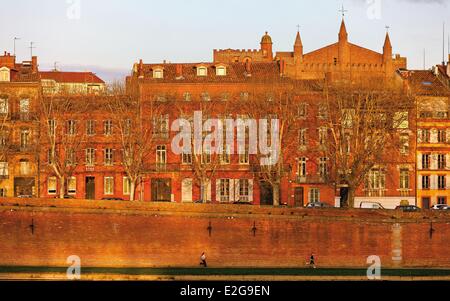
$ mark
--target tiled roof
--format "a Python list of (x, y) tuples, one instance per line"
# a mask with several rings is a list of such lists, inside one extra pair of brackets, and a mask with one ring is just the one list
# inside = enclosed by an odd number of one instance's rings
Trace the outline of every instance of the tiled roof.
[[(205, 63), (164, 64), (143, 64), (143, 71), (145, 80), (159, 82), (225, 82), (244, 82), (251, 79), (256, 80), (264, 80), (268, 79), (273, 80), (280, 77), (280, 69), (277, 62), (253, 62), (250, 64), (251, 76), (247, 76), (246, 67), (245, 63), (231, 63), (227, 64)], [(216, 76), (216, 65), (226, 65), (226, 76)], [(163, 78), (159, 79), (153, 78), (153, 68), (163, 68)], [(197, 66), (202, 66), (207, 67), (207, 76), (197, 76)], [(182, 77), (177, 76), (177, 69), (182, 67)]]
[(20, 64), (15, 64), (15, 68), (10, 70), (11, 83), (12, 82), (38, 82), (39, 78), (38, 73), (34, 72), (33, 74), (31, 66)]
[(421, 95), (450, 95), (450, 90), (438, 77), (434, 75), (432, 71), (420, 70), (413, 71), (405, 71), (401, 74), (403, 78), (407, 79), (409, 83), (409, 87), (411, 88), (412, 92)]
[(50, 71), (46, 71), (42, 72), (39, 72), (41, 79), (46, 80), (53, 80), (59, 83), (89, 83), (104, 84), (105, 82), (92, 72), (72, 72)]

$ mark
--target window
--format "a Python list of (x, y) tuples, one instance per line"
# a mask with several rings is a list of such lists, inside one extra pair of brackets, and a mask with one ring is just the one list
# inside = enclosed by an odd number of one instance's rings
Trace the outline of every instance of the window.
[(110, 166), (114, 165), (113, 164), (113, 149), (111, 148), (106, 148), (104, 151), (104, 161), (105, 165)]
[(191, 101), (191, 96), (192, 98), (191, 93), (187, 92), (186, 91), (183, 95), (184, 100), (187, 101)]
[(166, 146), (164, 145), (159, 145), (157, 146), (156, 155), (156, 163), (159, 165), (165, 165), (166, 163), (167, 158), (166, 155)]
[(307, 146), (307, 129), (301, 129), (299, 132), (299, 145), (302, 146)]
[(305, 103), (300, 103), (298, 107), (298, 117), (301, 118), (305, 118), (307, 115), (307, 104)]
[(444, 154), (438, 154), (438, 169), (442, 170), (446, 168), (446, 155)]
[(430, 159), (431, 155), (429, 154), (422, 154), (422, 169), (429, 169), (430, 167)]
[(19, 109), (20, 113), (29, 113), (30, 111), (30, 103), (29, 99), (21, 99), (19, 103)]
[(446, 176), (444, 175), (439, 175), (438, 178), (438, 189), (441, 190), (445, 190), (446, 188)]
[(229, 202), (230, 200), (230, 179), (219, 179), (219, 191), (218, 191), (220, 199), (219, 197), (219, 200), (221, 202)]
[(30, 130), (28, 129), (22, 129), (21, 131), (20, 140), (20, 144), (21, 148), (27, 148), (30, 144)]
[(182, 156), (182, 164), (192, 164), (192, 154), (187, 154), (183, 153)]
[(300, 158), (299, 157), (298, 168), (298, 176), (301, 177), (306, 177), (307, 171), (307, 159), (304, 157)]
[(72, 176), (73, 177), (68, 178), (67, 183), (67, 188), (68, 194), (76, 194), (76, 186), (77, 182), (76, 181), (76, 177)]
[(8, 162), (0, 162), (0, 176), (5, 177), (9, 175), (8, 164)]
[(204, 149), (202, 155), (201, 160), (203, 165), (204, 164), (211, 164), (211, 150), (207, 149)]
[(0, 82), (9, 82), (10, 80), (10, 70), (8, 68), (4, 67), (0, 68)]
[(226, 76), (227, 72), (226, 74), (226, 67), (222, 66), (218, 67), (216, 69), (216, 76)]
[(249, 201), (250, 189), (249, 180), (247, 179), (239, 179), (239, 201), (245, 201), (243, 202)]
[(47, 181), (47, 188), (48, 194), (56, 194), (57, 186), (57, 181), (56, 177), (49, 177)]
[(309, 192), (309, 202), (312, 203), (320, 202), (320, 190), (317, 188), (311, 188)]
[(229, 93), (225, 92), (226, 93), (222, 93), (221, 96), (221, 100), (224, 101), (228, 101), (229, 97)]
[(423, 190), (427, 190), (430, 189), (430, 176), (428, 175), (423, 175), (422, 178), (422, 188)]
[(113, 195), (114, 193), (114, 178), (110, 176), (106, 176), (108, 177), (104, 177), (104, 194), (107, 195)]
[(394, 117), (394, 128), (401, 129), (408, 129), (409, 127), (409, 113), (407, 112), (395, 112)]
[(374, 168), (369, 172), (368, 177), (366, 184), (366, 192), (368, 196), (382, 196), (384, 195), (385, 185), (385, 172), (383, 169), (379, 168)]
[(326, 119), (328, 116), (328, 112), (327, 108), (325, 104), (320, 104), (318, 108), (318, 118), (321, 119)]
[(129, 177), (123, 177), (123, 194), (126, 195), (130, 195), (131, 189), (131, 181)]
[(5, 188), (0, 188), (0, 197), (7, 197), (7, 189)]
[(54, 136), (55, 135), (56, 127), (56, 120), (52, 119), (50, 120), (48, 120), (48, 131), (50, 136)]
[(76, 133), (76, 121), (74, 120), (68, 120), (67, 123), (67, 134), (70, 135), (75, 135)]
[(201, 97), (202, 101), (211, 101), (211, 98), (208, 92), (203, 92), (202, 94), (201, 92)]
[(409, 152), (409, 135), (407, 134), (401, 134), (400, 137), (400, 153), (403, 154), (408, 154)]
[(31, 172), (30, 160), (29, 162), (27, 159), (23, 159), (19, 161), (20, 167), (20, 174), (24, 176), (26, 176), (30, 174)]
[(87, 148), (86, 151), (86, 165), (89, 166), (94, 166), (95, 162), (95, 149), (93, 148)]
[(167, 114), (163, 114), (158, 117), (155, 116), (153, 119), (153, 135), (157, 136), (160, 138), (168, 138), (169, 132), (169, 115)]
[(95, 135), (95, 121), (93, 120), (87, 120), (86, 125), (86, 133), (88, 136), (92, 136)]
[(441, 143), (446, 143), (446, 131), (447, 130), (439, 129), (437, 133), (437, 137), (438, 141), (436, 142)]
[(446, 205), (447, 203), (447, 199), (446, 197), (438, 196), (437, 199), (438, 204), (441, 205)]
[(0, 98), (0, 114), (8, 114), (9, 111), (8, 100), (7, 98)]
[(74, 148), (69, 148), (66, 153), (66, 165), (69, 166), (75, 165), (76, 161), (75, 153), (76, 155), (76, 153)]
[(231, 154), (230, 146), (228, 145), (224, 142), (223, 150), (221, 155), (220, 156), (220, 162), (222, 165), (229, 164), (230, 164), (230, 158), (231, 160), (230, 152)]
[(113, 129), (113, 124), (112, 120), (105, 120), (104, 123), (104, 135), (108, 136), (112, 135)]
[(324, 157), (323, 157), (319, 159), (319, 173), (320, 177), (326, 177), (328, 174), (328, 168), (327, 163), (328, 159)]
[(401, 169), (400, 172), (400, 189), (409, 189), (409, 170), (407, 169)]
[(420, 134), (419, 136), (422, 143), (430, 143), (430, 137), (431, 137), (430, 133), (430, 129), (422, 129)]
[(125, 136), (129, 136), (131, 132), (132, 123), (131, 119), (125, 119), (123, 129), (123, 133)]
[[(239, 164), (249, 164), (249, 148), (247, 142), (245, 148), (244, 153), (240, 154), (239, 155)], [(229, 146), (228, 147), (229, 149)]]
[(153, 70), (153, 78), (160, 79), (164, 78), (163, 77), (163, 70), (161, 69), (157, 69)]
[(326, 128), (319, 128), (319, 145), (323, 146), (324, 145), (327, 143), (328, 133), (328, 129)]
[(249, 98), (249, 93), (247, 92), (241, 92), (240, 95), (240, 100), (243, 101), (247, 101)]
[(197, 76), (205, 76), (206, 78), (207, 74), (207, 68), (205, 67), (198, 67), (197, 70)]

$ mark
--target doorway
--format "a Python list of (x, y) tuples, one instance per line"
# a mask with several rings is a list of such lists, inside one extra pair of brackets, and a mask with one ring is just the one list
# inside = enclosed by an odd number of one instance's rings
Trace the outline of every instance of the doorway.
[(95, 177), (86, 177), (86, 194), (85, 198), (88, 200), (94, 200), (95, 198)]
[(155, 202), (171, 202), (171, 179), (152, 179), (151, 182), (151, 189), (152, 201)]
[(267, 182), (260, 182), (260, 204), (263, 205), (273, 206), (273, 189), (271, 184)]
[(430, 205), (431, 201), (429, 197), (425, 197), (423, 198), (422, 199), (422, 209), (430, 209)]
[(294, 191), (294, 206), (297, 207), (303, 207), (304, 205), (304, 188), (302, 187), (296, 187)]

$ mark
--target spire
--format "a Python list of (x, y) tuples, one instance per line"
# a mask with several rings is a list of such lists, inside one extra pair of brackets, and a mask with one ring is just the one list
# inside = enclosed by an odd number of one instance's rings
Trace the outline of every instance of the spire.
[(341, 24), (341, 25), (339, 33), (339, 41), (347, 41), (348, 37), (348, 33), (347, 32), (345, 22), (343, 18)]
[(300, 33), (298, 30), (296, 37), (294, 46), (303, 46), (302, 43), (301, 36), (300, 38)]
[(389, 33), (387, 31), (386, 36), (383, 48), (383, 49), (387, 50), (385, 49), (392, 49), (392, 45), (390, 39)]

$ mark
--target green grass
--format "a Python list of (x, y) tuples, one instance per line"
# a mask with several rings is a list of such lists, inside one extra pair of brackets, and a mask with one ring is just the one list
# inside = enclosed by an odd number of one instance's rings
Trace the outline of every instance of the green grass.
[[(170, 276), (193, 275), (203, 276), (214, 275), (237, 276), (332, 276), (365, 276), (367, 271), (363, 269), (333, 268), (319, 268), (315, 269), (305, 268), (100, 268), (86, 267), (81, 269), (83, 274), (109, 274), (132, 275), (161, 275)], [(450, 270), (436, 269), (382, 269), (382, 276), (413, 276), (417, 277), (424, 276), (450, 276)], [(66, 273), (67, 268), (63, 267), (22, 267), (4, 266), (0, 268), (0, 273)]]

